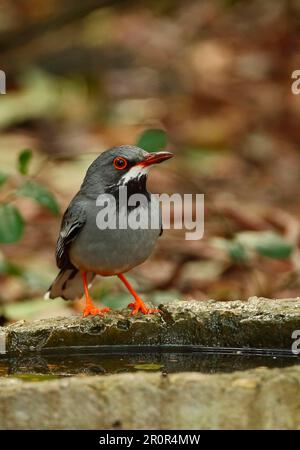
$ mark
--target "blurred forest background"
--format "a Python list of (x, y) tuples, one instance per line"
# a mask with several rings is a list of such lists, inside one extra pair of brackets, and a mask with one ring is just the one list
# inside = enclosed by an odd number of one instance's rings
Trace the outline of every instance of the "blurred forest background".
[[(254, 295), (279, 298), (300, 295), (299, 221), (300, 217), (300, 97), (291, 93), (291, 73), (300, 67), (300, 2), (296, 0), (277, 1), (199, 0), (122, 1), (114, 0), (64, 0), (2, 0), (0, 7), (0, 38), (1, 68), (7, 75), (7, 93), (0, 98), (0, 325), (16, 320), (73, 314), (81, 309), (81, 302), (45, 301), (42, 296), (57, 272), (54, 251), (62, 213), (79, 187), (88, 165), (101, 151), (114, 145), (135, 143), (147, 129), (164, 129), (168, 137), (168, 147), (177, 157), (150, 172), (149, 187), (154, 192), (205, 193), (205, 235), (201, 241), (185, 241), (183, 231), (173, 230), (164, 232), (151, 259), (130, 273), (130, 278), (145, 298), (158, 304), (175, 298), (205, 300), (212, 297), (219, 300), (244, 299)], [(94, 285), (93, 296), (107, 305), (118, 307), (127, 305), (129, 298), (115, 277), (100, 280)]]

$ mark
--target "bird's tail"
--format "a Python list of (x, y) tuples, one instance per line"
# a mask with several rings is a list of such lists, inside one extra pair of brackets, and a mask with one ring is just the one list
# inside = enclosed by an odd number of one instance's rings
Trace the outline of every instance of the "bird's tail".
[[(82, 297), (84, 293), (83, 283), (80, 271), (74, 267), (69, 269), (62, 269), (59, 273), (50, 287), (48, 291), (45, 295), (45, 299), (54, 299), (61, 296), (64, 300), (73, 300), (78, 299)], [(95, 274), (91, 273), (87, 273), (87, 280), (89, 284), (94, 280)]]

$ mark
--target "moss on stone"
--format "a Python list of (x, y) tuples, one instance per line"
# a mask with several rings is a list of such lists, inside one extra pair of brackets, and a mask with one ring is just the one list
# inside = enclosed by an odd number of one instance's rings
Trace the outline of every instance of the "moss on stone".
[(230, 301), (226, 302), (208, 301), (175, 301), (165, 305), (161, 305), (162, 314), (144, 316), (140, 314), (131, 317), (129, 310), (115, 311), (105, 316), (61, 318), (48, 319), (30, 322), (21, 321), (0, 330), (5, 333), (7, 353), (39, 352), (50, 348), (113, 345), (199, 345), (203, 346), (269, 348), (290, 349), (293, 341), (291, 336), (293, 331), (300, 328), (300, 299), (273, 300), (253, 297), (247, 301)]

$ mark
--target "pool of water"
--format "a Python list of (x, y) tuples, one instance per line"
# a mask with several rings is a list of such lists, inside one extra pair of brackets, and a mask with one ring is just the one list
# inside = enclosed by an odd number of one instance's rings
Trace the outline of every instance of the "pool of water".
[(14, 356), (1, 355), (0, 360), (0, 377), (9, 377), (20, 378), (26, 381), (40, 381), (69, 376), (100, 375), (140, 371), (138, 370), (166, 373), (164, 374), (191, 371), (210, 374), (215, 373), (227, 373), (239, 370), (245, 370), (258, 367), (266, 367), (270, 368), (283, 367), (300, 364), (300, 357), (293, 355), (288, 351), (272, 350), (208, 348), (201, 348), (197, 346), (181, 347), (133, 347), (129, 346), (119, 347), (105, 347), (99, 348), (53, 349), (40, 355)]

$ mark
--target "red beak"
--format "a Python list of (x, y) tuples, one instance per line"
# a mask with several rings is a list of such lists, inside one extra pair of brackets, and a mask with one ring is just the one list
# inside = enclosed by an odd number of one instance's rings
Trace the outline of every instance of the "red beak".
[(155, 153), (151, 153), (147, 156), (145, 160), (139, 163), (141, 165), (144, 167), (145, 167), (149, 166), (153, 164), (157, 164), (162, 162), (173, 157), (175, 155), (169, 152), (157, 152)]

